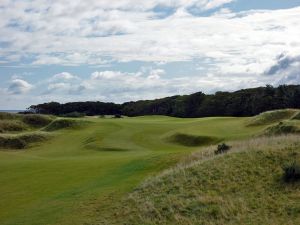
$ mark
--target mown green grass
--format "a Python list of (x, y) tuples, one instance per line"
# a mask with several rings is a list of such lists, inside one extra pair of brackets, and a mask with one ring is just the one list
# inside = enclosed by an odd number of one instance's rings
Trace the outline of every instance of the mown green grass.
[(23, 151), (13, 151), (5, 148), (0, 151), (0, 191), (1, 195), (0, 208), (0, 225), (11, 225), (22, 224), (26, 225), (57, 224), (95, 224), (105, 221), (110, 225), (109, 216), (113, 205), (131, 191), (142, 181), (146, 178), (172, 166), (184, 156), (202, 147), (200, 146), (189, 147), (166, 141), (166, 137), (178, 133), (197, 136), (213, 137), (223, 141), (249, 138), (263, 131), (264, 126), (245, 126), (249, 118), (217, 118), (183, 119), (160, 116), (149, 116), (145, 117), (115, 119), (107, 118), (81, 118), (80, 120), (92, 122), (76, 129), (65, 129), (55, 131), (54, 137), (31, 147)]

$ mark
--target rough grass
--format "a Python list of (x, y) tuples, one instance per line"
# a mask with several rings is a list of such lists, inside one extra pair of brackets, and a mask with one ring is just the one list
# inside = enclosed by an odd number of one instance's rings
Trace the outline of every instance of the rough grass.
[(292, 120), (300, 120), (300, 112), (299, 112), (295, 114), (292, 118)]
[(33, 127), (43, 127), (49, 124), (53, 121), (53, 117), (45, 115), (33, 114), (22, 115), (22, 121), (27, 124)]
[(278, 124), (274, 125), (273, 125), (269, 127), (264, 131), (264, 135), (280, 135), (289, 134), (300, 133), (300, 123), (292, 120), (288, 121), (280, 122)]
[(113, 210), (114, 214), (101, 220), (110, 224), (190, 224), (205, 224), (209, 225), (216, 224), (279, 224), (300, 224), (300, 183), (286, 184), (283, 180), (283, 173), (282, 166), (288, 161), (300, 157), (300, 141), (299, 136), (282, 136), (280, 137), (264, 137), (241, 142), (230, 143), (232, 150), (226, 154), (215, 156), (213, 146), (200, 152), (193, 154), (174, 168), (163, 173), (159, 176), (152, 178), (147, 181), (126, 198)]
[(0, 120), (16, 119), (20, 118), (21, 116), (18, 114), (4, 112), (0, 112)]
[(49, 137), (50, 136), (42, 132), (31, 132), (33, 133), (28, 133), (12, 135), (6, 134), (0, 135), (0, 149), (24, 149), (34, 143), (41, 142), (47, 140)]
[(81, 120), (63, 119), (57, 119), (53, 121), (47, 126), (42, 130), (47, 131), (54, 131), (64, 129), (78, 128), (82, 127), (88, 123), (89, 122)]
[(16, 120), (3, 119), (1, 120), (0, 121), (0, 133), (10, 132), (14, 132), (26, 130), (28, 128), (23, 122)]
[(177, 133), (174, 134), (169, 137), (165, 139), (172, 143), (178, 144), (180, 145), (187, 146), (191, 147), (208, 145), (217, 143), (222, 140), (219, 139), (219, 138), (207, 136), (199, 136), (187, 134)]
[(15, 131), (21, 131), (29, 129), (34, 129), (41, 128), (49, 124), (55, 118), (52, 116), (43, 115), (35, 114), (22, 114), (4, 113), (0, 113), (0, 133), (10, 132)]
[(274, 123), (279, 122), (286, 119), (291, 119), (295, 114), (299, 112), (299, 110), (293, 109), (285, 109), (283, 110), (277, 110), (265, 112), (258, 115), (250, 119), (247, 124), (249, 126), (253, 126), (268, 125)]

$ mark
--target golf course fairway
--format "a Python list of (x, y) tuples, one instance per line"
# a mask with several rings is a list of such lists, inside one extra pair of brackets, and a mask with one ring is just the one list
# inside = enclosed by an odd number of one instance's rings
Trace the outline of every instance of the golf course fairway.
[[(73, 224), (97, 224), (97, 218), (103, 219), (113, 203), (118, 202), (144, 180), (175, 164), (184, 156), (196, 150), (200, 150), (205, 145), (215, 144), (229, 140), (245, 139), (254, 136), (263, 130), (265, 126), (246, 126), (248, 118), (234, 118), (230, 117), (189, 119), (184, 119), (161, 116), (144, 116), (146, 117), (124, 118), (119, 119), (109, 118), (86, 117), (80, 119), (88, 122), (83, 127), (65, 129), (49, 132), (53, 137), (45, 141), (21, 150), (1, 149), (0, 154), (0, 191), (1, 195), (0, 208), (0, 225), (18, 225)], [(189, 139), (176, 141), (176, 137), (193, 137)], [(201, 144), (201, 139), (210, 141)]]

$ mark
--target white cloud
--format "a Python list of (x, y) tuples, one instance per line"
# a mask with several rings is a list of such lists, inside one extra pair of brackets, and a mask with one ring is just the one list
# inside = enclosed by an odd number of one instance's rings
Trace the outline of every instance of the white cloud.
[(9, 87), (8, 88), (8, 92), (11, 94), (16, 94), (16, 95), (20, 94), (24, 94), (30, 91), (33, 87), (33, 85), (32, 85), (26, 81), (21, 79), (13, 79), (10, 83)]
[[(192, 16), (187, 10), (192, 7), (201, 11), (222, 6), (233, 0), (176, 0), (172, 1), (158, 0), (145, 1), (131, 0), (119, 0), (111, 1), (108, 5), (106, 0), (92, 0), (81, 2), (71, 1), (53, 1), (35, 0), (30, 3), (22, 2), (3, 3), (3, 7), (0, 11), (0, 20), (5, 21), (0, 29), (3, 39), (11, 44), (4, 56), (22, 52), (26, 55), (36, 55), (33, 65), (58, 64), (68, 65), (89, 64), (105, 64), (107, 58), (122, 61), (130, 61), (134, 60), (145, 61), (166, 62), (190, 60), (196, 58), (212, 57), (217, 65), (220, 57), (212, 52), (227, 56), (223, 61), (231, 68), (232, 61), (241, 58), (244, 54), (246, 59), (252, 60), (256, 57), (264, 57), (261, 52), (256, 53), (257, 49), (269, 42), (266, 48), (274, 54), (275, 49), (287, 47), (286, 32), (275, 30), (269, 30), (270, 26), (288, 28), (293, 27), (295, 31), (299, 25), (296, 21), (300, 9), (276, 11), (265, 11), (248, 13), (242, 17), (235, 14), (230, 16), (202, 17)], [(164, 19), (157, 19), (156, 12), (152, 10), (156, 7), (174, 7), (175, 13)], [(288, 37), (293, 39), (294, 43), (299, 43), (296, 35)], [(275, 37), (274, 44), (271, 40), (270, 36)], [(260, 68), (264, 66), (259, 63)]]
[(87, 89), (87, 86), (83, 85), (85, 84), (75, 83), (76, 84), (72, 83), (61, 82), (59, 83), (52, 83), (48, 85), (47, 90), (42, 93), (44, 95), (48, 95), (50, 94), (55, 95), (59, 95), (63, 96), (68, 95), (76, 95), (80, 94)]
[(43, 94), (46, 95), (54, 93), (59, 94), (78, 94), (85, 90), (85, 86), (81, 85), (82, 79), (79, 78), (79, 77), (68, 72), (62, 72), (52, 76), (52, 77), (45, 82), (41, 82), (40, 85), (41, 86), (47, 85), (47, 90), (45, 91), (44, 89)]
[(234, 0), (213, 0), (211, 1), (207, 1), (207, 2), (204, 7), (205, 10), (207, 10), (219, 7), (225, 4), (227, 4), (233, 1)]
[(78, 77), (70, 73), (66, 72), (61, 72), (63, 73), (60, 73), (53, 75), (51, 79), (52, 81), (61, 80), (75, 80), (79, 79)]
[(270, 77), (268, 78), (273, 81), (269, 82), (275, 85), (288, 84), (299, 84), (300, 82), (300, 55), (296, 56), (291, 56), (283, 54), (280, 54), (276, 59), (277, 61), (269, 68), (265, 71), (265, 76)]
[[(168, 63), (182, 61), (188, 62), (193, 61), (196, 65), (191, 74), (186, 73), (175, 77), (159, 69), (147, 69), (129, 73), (112, 66), (106, 71), (97, 71), (85, 80), (65, 71), (43, 82), (47, 85), (48, 93), (44, 98), (62, 99), (64, 95), (73, 95), (85, 92), (84, 99), (102, 98), (98, 100), (120, 101), (160, 97), (169, 95), (189, 93), (200, 90), (210, 93), (216, 90), (235, 90), (241, 88), (259, 86), (268, 83), (274, 84), (287, 83), (300, 83), (298, 57), (300, 53), (300, 7), (281, 10), (257, 10), (235, 13), (226, 8), (232, 0), (150, 0), (146, 1), (134, 0), (111, 0), (108, 5), (107, 0), (70, 1), (65, 0), (55, 1), (42, 0), (22, 1), (13, 1), (1, 0), (0, 5), (0, 45), (0, 58), (1, 62), (15, 62), (20, 66), (29, 61), (34, 65), (40, 67), (53, 64), (70, 66), (81, 65), (103, 66), (109, 64), (114, 65), (115, 61), (126, 62), (136, 61), (153, 62), (159, 67), (163, 65), (167, 67)], [(11, 93), (26, 93), (34, 87), (20, 77), (14, 77), (11, 86), (7, 89)], [(160, 8), (172, 8), (167, 16), (161, 16)], [(211, 16), (201, 17), (201, 12), (211, 12)], [(270, 71), (273, 67), (273, 75), (264, 75), (264, 71)], [(284, 58), (279, 60), (276, 56), (284, 52)], [(285, 60), (289, 61), (289, 66), (284, 69)], [(72, 96), (72, 99), (79, 99), (79, 96)], [(190, 13), (191, 6), (196, 12)]]
[(110, 79), (114, 79), (119, 78), (125, 75), (122, 72), (118, 71), (102, 71), (100, 72), (96, 71), (91, 74), (91, 79), (93, 80)]
[(165, 73), (165, 71), (161, 69), (153, 69), (155, 70), (151, 70), (149, 76), (146, 78), (151, 79), (160, 79), (162, 74), (163, 76)]

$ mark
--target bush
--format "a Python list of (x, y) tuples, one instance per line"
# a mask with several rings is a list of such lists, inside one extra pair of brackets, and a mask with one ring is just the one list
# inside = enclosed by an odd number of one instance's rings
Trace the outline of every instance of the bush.
[(295, 161), (293, 161), (283, 166), (283, 168), (282, 168), (284, 172), (283, 177), (284, 181), (287, 182), (299, 181), (300, 179), (300, 164)]
[(218, 144), (217, 150), (215, 152), (216, 156), (218, 154), (222, 154), (228, 152), (231, 147), (224, 143), (223, 143), (219, 145)]

